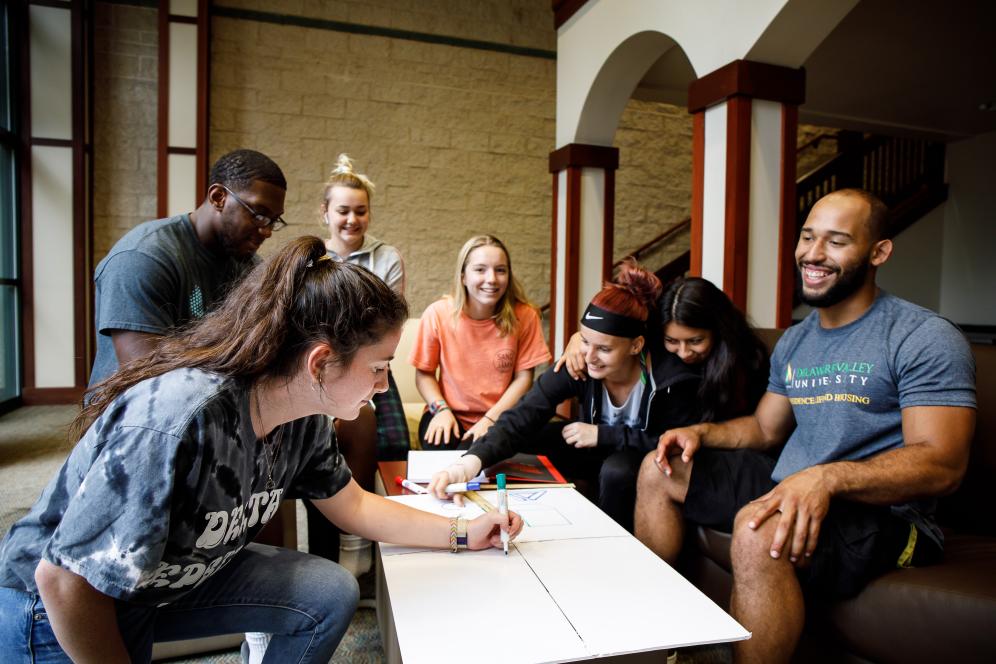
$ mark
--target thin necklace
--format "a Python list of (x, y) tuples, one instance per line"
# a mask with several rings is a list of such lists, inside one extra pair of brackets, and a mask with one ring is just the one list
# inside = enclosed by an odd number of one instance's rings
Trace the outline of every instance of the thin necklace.
[[(269, 491), (273, 490), (276, 485), (273, 479), (273, 471), (282, 441), (283, 429), (281, 425), (278, 429), (277, 439), (275, 443), (270, 440), (267, 433), (263, 433), (262, 438), (264, 450), (264, 458), (266, 462), (267, 479), (265, 485), (265, 489)], [(264, 430), (259, 398), (259, 388), (256, 387), (252, 389), (260, 425), (260, 431)]]

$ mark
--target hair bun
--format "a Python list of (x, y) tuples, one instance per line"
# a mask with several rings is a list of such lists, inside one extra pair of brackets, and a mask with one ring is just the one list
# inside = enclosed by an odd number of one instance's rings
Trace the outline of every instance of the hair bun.
[(623, 262), (613, 283), (630, 292), (644, 303), (652, 307), (662, 292), (662, 284), (656, 275), (640, 266), (633, 257), (627, 257)]
[(353, 163), (350, 157), (345, 153), (341, 153), (337, 159), (337, 164), (330, 176), (345, 174), (353, 174), (354, 172)]

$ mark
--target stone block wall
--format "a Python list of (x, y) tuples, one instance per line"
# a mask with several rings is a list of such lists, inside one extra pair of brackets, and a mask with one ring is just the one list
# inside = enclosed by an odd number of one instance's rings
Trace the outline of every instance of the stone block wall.
[[(617, 261), (668, 229), (690, 217), (692, 172), (692, 117), (685, 108), (658, 102), (631, 99), (624, 110), (613, 144), (620, 149), (620, 165), (616, 177), (616, 195), (614, 255)], [(660, 269), (670, 260), (688, 249), (688, 233), (674, 237), (669, 245), (641, 258), (641, 262), (650, 270)]]
[[(492, 233), (508, 244), (515, 273), (536, 303), (548, 301), (551, 194), (547, 160), (553, 145), (555, 114), (555, 60), (417, 41), (216, 16), (212, 24), (211, 159), (239, 146), (251, 146), (273, 157), (286, 173), (289, 184), (285, 218), (293, 224), (262, 246), (264, 256), (297, 234), (324, 234), (318, 216), (324, 182), (342, 151), (378, 186), (372, 202), (371, 234), (399, 248), (407, 263), (409, 299), (415, 315), (448, 289), (458, 249), (473, 234)], [(289, 3), (279, 11), (320, 19), (345, 21), (553, 50), (556, 39), (547, 2), (449, 2)], [(224, 6), (264, 10), (263, 3), (228, 1)]]
[[(509, 245), (515, 272), (536, 304), (548, 302), (552, 179), (547, 164), (555, 136), (555, 61), (548, 58), (344, 31), (332, 21), (553, 51), (557, 43), (548, 0), (290, 0), (278, 4), (254, 0), (221, 0), (212, 19), (210, 122), (210, 160), (241, 146), (269, 153), (285, 171), (289, 184), (285, 218), (293, 224), (262, 246), (266, 256), (295, 235), (325, 233), (318, 222), (323, 184), (339, 153), (345, 151), (376, 184), (371, 233), (401, 250), (408, 269), (408, 296), (415, 314), (448, 290), (458, 247), (474, 233), (494, 233)], [(155, 9), (98, 1), (95, 120), (95, 261), (99, 261), (128, 228), (155, 216), (156, 178), (157, 30)], [(633, 99), (625, 109), (613, 144), (621, 150), (617, 179), (614, 253), (617, 260), (689, 215), (691, 196), (691, 118), (684, 108)], [(309, 25), (290, 25), (221, 15), (227, 11), (279, 12)], [(643, 262), (654, 270), (687, 248), (687, 233)], [(800, 128), (800, 142), (812, 133)]]
[(94, 96), (94, 264), (102, 259), (120, 237), (142, 220), (155, 218), (156, 208), (156, 182), (158, 47), (157, 9), (99, 2), (95, 6)]

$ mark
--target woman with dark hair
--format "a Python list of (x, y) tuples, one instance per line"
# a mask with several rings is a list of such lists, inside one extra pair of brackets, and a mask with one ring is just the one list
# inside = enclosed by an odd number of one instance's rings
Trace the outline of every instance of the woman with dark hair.
[[(580, 321), (579, 339), (591, 381), (576, 381), (565, 372), (545, 371), (518, 404), (503, 413), (482, 439), (477, 440), (457, 463), (433, 476), (430, 487), (438, 497), (445, 498), (445, 485), (474, 477), (480, 470), (520, 452), (546, 454), (566, 476), (593, 481), (599, 507), (624, 527), (632, 529), (637, 471), (645, 454), (655, 448), (660, 434), (682, 422), (697, 422), (695, 403), (699, 374), (685, 366), (673, 353), (652, 353), (646, 346), (647, 325), (662, 287), (656, 276), (631, 263), (625, 263), (615, 281), (605, 286), (591, 301)], [(578, 398), (580, 421), (547, 425), (559, 404), (570, 398)]]
[(42, 652), (48, 662), (149, 662), (153, 642), (245, 631), (272, 633), (264, 662), (328, 662), (352, 616), (359, 593), (354, 577), (335, 563), (289, 549), (251, 543), (285, 498), (307, 498), (338, 526), (371, 539), (442, 548), (501, 546), (499, 529), (517, 533), (522, 519), (490, 513), (468, 523), (414, 510), (359, 489), (337, 449), (330, 418), (353, 418), (373, 395), (386, 389), (386, 374), (408, 312), (404, 300), (368, 270), (328, 259), (321, 239), (302, 236), (250, 272), (218, 308), (184, 330), (163, 338), (149, 355), (131, 362), (93, 388), (69, 435), (76, 447), (28, 515), (15, 524), (0, 545), (0, 649), (6, 662), (30, 662)]
[(687, 277), (673, 281), (660, 300), (663, 346), (668, 352), (676, 354), (686, 365), (700, 366), (702, 378), (697, 391), (701, 422), (721, 421), (753, 412), (767, 386), (769, 362), (767, 349), (749, 325), (746, 319), (723, 292), (708, 280), (696, 277)]
[[(695, 421), (720, 421), (753, 412), (767, 386), (769, 362), (767, 348), (751, 328), (746, 319), (723, 292), (709, 281), (698, 277), (682, 277), (670, 284), (659, 301), (659, 326), (653, 325), (648, 341), (654, 347), (675, 355), (700, 376), (694, 408)], [(585, 380), (586, 363), (579, 336), (575, 333), (554, 368), (558, 371), (564, 365), (572, 378)], [(652, 333), (660, 329), (660, 336)]]

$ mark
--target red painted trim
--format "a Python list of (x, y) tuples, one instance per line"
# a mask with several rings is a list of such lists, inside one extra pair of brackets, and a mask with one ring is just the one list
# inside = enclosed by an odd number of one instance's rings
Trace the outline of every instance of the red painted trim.
[(24, 406), (47, 405), (77, 404), (81, 403), (85, 388), (79, 387), (70, 387), (48, 388), (25, 387), (22, 396)]
[(568, 144), (549, 154), (549, 171), (553, 173), (559, 172), (570, 167), (587, 167), (600, 168), (608, 170), (618, 170), (619, 158), (619, 149), (614, 147), (582, 144)]
[(552, 212), (551, 235), (551, 256), (549, 302), (549, 328), (548, 343), (551, 353), (555, 353), (555, 338), (557, 318), (556, 314), (558, 297), (557, 285), (558, 255), (558, 214), (559, 192), (559, 173), (552, 173)]
[[(566, 170), (565, 240), (564, 245), (565, 266), (563, 320), (559, 322), (565, 344), (578, 328), (579, 263), (580, 251), (581, 180), (583, 166), (570, 166)], [(558, 406), (556, 413), (562, 417), (574, 420), (574, 401), (565, 401)]]
[(20, 158), (20, 227), (21, 289), (22, 391), (35, 385), (34, 319), (33, 238), (33, 224), (31, 114), (30, 40), (29, 11), (26, 3), (13, 2), (8, 4), (11, 33), (18, 35), (13, 41), (17, 44), (17, 66), (11, 68), (19, 78), (18, 94), (12, 98), (19, 106), (20, 134), (18, 142), (18, 150)]
[(208, 0), (198, 0), (197, 35), (197, 124), (196, 131), (197, 149), (195, 165), (195, 192), (194, 206), (198, 205), (205, 197), (208, 177), (209, 117), (210, 67), (210, 21)]
[(159, 39), (158, 52), (158, 89), (157, 130), (157, 217), (166, 217), (168, 206), (168, 115), (169, 93), (169, 15), (168, 10), (169, 2), (160, 3), (158, 15), (158, 35)]
[(744, 60), (736, 60), (692, 82), (689, 87), (688, 96), (688, 112), (696, 113), (708, 107), (722, 102), (735, 96), (742, 96), (779, 102), (789, 105), (801, 105), (805, 100), (805, 70), (797, 69)]
[(565, 23), (589, 1), (587, 0), (552, 0), (552, 8), (554, 15), (554, 26), (558, 29)]
[(611, 281), (614, 262), (614, 217), (615, 195), (615, 170), (604, 170), (604, 178), (604, 194), (602, 246), (602, 278), (603, 282)]
[(690, 258), (689, 275), (694, 276), (701, 276), (702, 272), (703, 244), (703, 212), (704, 190), (704, 154), (705, 140), (704, 111), (693, 114), (692, 151), (693, 155), (692, 174), (692, 191), (690, 245)]
[(782, 107), (781, 142), (780, 195), (776, 316), (776, 327), (785, 328), (791, 325), (793, 299), (796, 280), (794, 249), (796, 242), (797, 214), (796, 181), (798, 117), (798, 107), (786, 105)]
[(730, 99), (727, 106), (727, 150), (723, 286), (724, 291), (741, 311), (746, 311), (748, 269), (749, 209), (751, 119), (751, 99), (737, 96)]
[(580, 247), (581, 185), (582, 167), (569, 167), (567, 172), (566, 220), (565, 237), (565, 260), (564, 319), (561, 323), (565, 341), (577, 330), (578, 320), (579, 266)]

